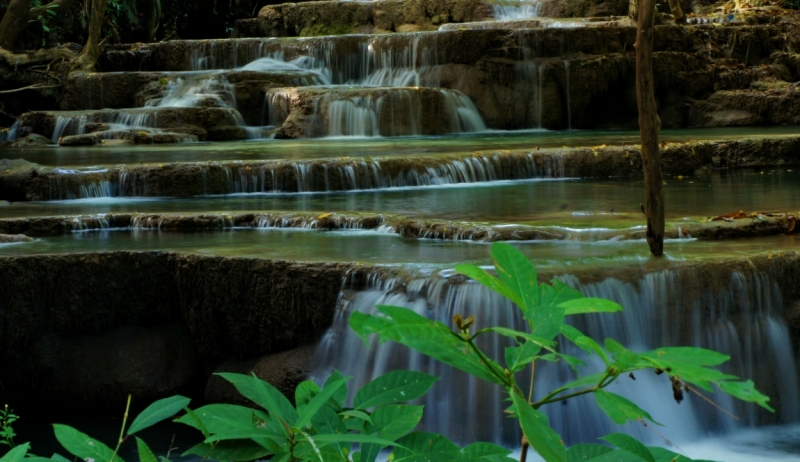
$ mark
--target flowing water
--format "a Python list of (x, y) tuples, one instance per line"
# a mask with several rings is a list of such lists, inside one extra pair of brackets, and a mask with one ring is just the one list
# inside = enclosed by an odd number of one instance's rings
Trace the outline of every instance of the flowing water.
[[(560, 147), (638, 144), (638, 131), (542, 131), (548, 112), (543, 91), (555, 74), (563, 78), (563, 127), (573, 128), (569, 60), (547, 68), (545, 61), (571, 52), (568, 40), (555, 50), (543, 49), (531, 31), (509, 26), (518, 45), (519, 59), (508, 67), (512, 86), (525, 110), (514, 132), (494, 130), (444, 66), (460, 60), (446, 44), (460, 31), (453, 24), (438, 32), (289, 39), (214, 40), (188, 43), (186, 62), (148, 74), (153, 80), (136, 108), (61, 113), (54, 117), (51, 139), (87, 132), (92, 124), (104, 123), (108, 131), (132, 129), (158, 133), (160, 113), (212, 107), (226, 114), (224, 125), (246, 128), (250, 138), (267, 138), (295, 120), (309, 120), (302, 140), (263, 139), (224, 143), (185, 143), (168, 146), (140, 146), (3, 149), (0, 157), (22, 158), (46, 167), (50, 195), (37, 202), (0, 203), (0, 219), (59, 217), (75, 231), (0, 246), (0, 257), (108, 251), (171, 251), (214, 256), (365, 263), (385, 269), (356, 290), (345, 277), (335, 323), (320, 342), (314, 369), (318, 380), (334, 367), (355, 377), (352, 389), (387, 370), (410, 367), (442, 377), (427, 398), (425, 428), (442, 432), (459, 442), (486, 440), (516, 447), (520, 436), (512, 420), (505, 418), (501, 391), (395, 345), (365, 346), (347, 328), (347, 316), (354, 311), (374, 313), (376, 303), (401, 305), (448, 324), (455, 314), (476, 315), (478, 325), (524, 326), (514, 306), (478, 285), (452, 276), (457, 263), (491, 264), (488, 243), (443, 238), (434, 232), (406, 239), (388, 221), (365, 230), (358, 218), (378, 214), (447, 222), (443, 225), (557, 229), (564, 239), (519, 241), (514, 244), (540, 268), (588, 295), (612, 299), (625, 306), (625, 313), (584, 317), (574, 323), (597, 340), (612, 336), (635, 351), (663, 345), (694, 345), (720, 350), (733, 356), (726, 371), (752, 379), (780, 405), (777, 417), (715, 395), (715, 402), (739, 416), (738, 422), (694, 395), (677, 405), (666, 378), (642, 373), (611, 388), (633, 399), (667, 427), (653, 431), (633, 423), (621, 429), (652, 444), (672, 443), (691, 456), (727, 460), (800, 460), (800, 379), (790, 329), (783, 315), (789, 304), (774, 273), (728, 262), (779, 252), (791, 256), (798, 245), (796, 234), (722, 241), (681, 238), (665, 242), (666, 259), (653, 262), (643, 239), (622, 239), (623, 233), (642, 230), (643, 181), (617, 178), (566, 178)], [(787, 166), (665, 177), (668, 227), (695, 224), (729, 212), (787, 212), (800, 210), (800, 172)], [(594, 441), (598, 436), (618, 430), (589, 399), (578, 398), (547, 409), (551, 422), (569, 444)], [(663, 142), (797, 137), (797, 127), (757, 128), (664, 130)], [(236, 94), (236, 81), (258, 74), (286, 77), (291, 86), (271, 86), (258, 93), (255, 115), (244, 116), (246, 103)], [(200, 172), (202, 188), (162, 198), (158, 172), (173, 167)], [(538, 16), (541, 3), (534, 0), (498, 0), (492, 4), (496, 21), (523, 20)], [(179, 232), (160, 229), (161, 214), (205, 214), (215, 231)], [(541, 369), (538, 395), (573, 376), (570, 371), (554, 366)], [(339, 230), (317, 230), (320, 214), (347, 214)], [(246, 227), (236, 226), (232, 214), (252, 211), (262, 217)], [(487, 340), (484, 345), (494, 357), (502, 357), (503, 340)], [(556, 148), (551, 158), (538, 163), (532, 155), (541, 148)], [(509, 151), (522, 151), (512, 169), (504, 156)], [(108, 214), (131, 214), (118, 227)], [(419, 163), (398, 174), (397, 162)], [(475, 29), (498, 27), (495, 21), (471, 26)], [(13, 140), (21, 128), (15, 125), (6, 136)]]

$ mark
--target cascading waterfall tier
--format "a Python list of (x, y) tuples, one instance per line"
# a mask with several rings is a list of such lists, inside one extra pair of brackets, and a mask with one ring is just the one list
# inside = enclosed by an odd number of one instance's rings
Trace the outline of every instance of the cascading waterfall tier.
[[(636, 352), (663, 346), (691, 345), (719, 350), (733, 356), (723, 370), (744, 378), (752, 378), (761, 391), (777, 398), (778, 412), (775, 416), (761, 411), (755, 406), (714, 394), (712, 399), (739, 417), (737, 422), (691, 393), (681, 405), (675, 404), (667, 376), (637, 372), (635, 381), (622, 377), (609, 390), (631, 398), (667, 427), (658, 431), (673, 442), (685, 442), (705, 436), (709, 432), (729, 430), (736, 427), (768, 423), (797, 421), (800, 417), (800, 405), (796, 391), (800, 385), (789, 330), (783, 316), (783, 297), (777, 282), (770, 276), (738, 264), (729, 266), (717, 263), (693, 266), (641, 275), (638, 269), (627, 270), (625, 279), (609, 278), (582, 284), (577, 276), (560, 276), (560, 280), (590, 296), (614, 299), (626, 309), (621, 313), (575, 317), (573, 324), (594, 339), (615, 338)], [(316, 357), (316, 378), (324, 377), (334, 368), (354, 377), (353, 390), (389, 370), (405, 368), (427, 372), (442, 378), (426, 398), (425, 428), (443, 433), (459, 441), (491, 441), (513, 446), (520, 442), (516, 422), (507, 418), (503, 411), (507, 406), (502, 388), (481, 381), (391, 342), (379, 346), (374, 337), (367, 348), (346, 323), (353, 310), (377, 315), (376, 304), (405, 306), (424, 316), (450, 325), (454, 315), (475, 316), (477, 328), (499, 325), (525, 330), (519, 310), (504, 298), (477, 284), (440, 276), (376, 278), (368, 290), (346, 291), (333, 325), (320, 343)], [(578, 397), (563, 404), (544, 407), (553, 426), (569, 444), (594, 441), (599, 436), (621, 430), (603, 414), (590, 397)], [(537, 397), (576, 377), (568, 368), (547, 364), (537, 370)], [(512, 345), (503, 337), (482, 336), (478, 341), (491, 357), (502, 360), (504, 348)], [(660, 443), (661, 439), (638, 424), (627, 424), (623, 430), (645, 440)], [(580, 356), (580, 349), (568, 348), (563, 352)], [(589, 368), (599, 366), (589, 361)]]
[(183, 163), (162, 165), (135, 165), (105, 168), (71, 169), (58, 168), (40, 170), (37, 177), (33, 179), (27, 194), (34, 200), (58, 200), (101, 197), (180, 197), (227, 194), (258, 193), (299, 193), (349, 191), (432, 186), (505, 180), (519, 180), (543, 178), (562, 178), (564, 174), (563, 156), (556, 153), (526, 152), (500, 152), (492, 154), (474, 154), (466, 156), (443, 156), (428, 158), (386, 158), (370, 160), (344, 159), (293, 162), (289, 161)]

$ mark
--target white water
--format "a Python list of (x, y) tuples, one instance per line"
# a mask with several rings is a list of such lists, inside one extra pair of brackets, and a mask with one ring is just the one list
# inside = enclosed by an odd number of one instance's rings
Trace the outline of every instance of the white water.
[(500, 21), (509, 20), (527, 19), (531, 18), (538, 17), (541, 6), (541, 2), (537, 0), (498, 0), (492, 4), (493, 14), (495, 19)]
[[(712, 348), (731, 354), (733, 359), (724, 371), (753, 379), (764, 392), (778, 393), (780, 405), (779, 422), (788, 423), (800, 420), (799, 380), (785, 321), (781, 318), (782, 298), (776, 284), (764, 274), (730, 273), (720, 289), (706, 291), (693, 298), (683, 284), (687, 279), (676, 270), (647, 274), (631, 284), (610, 278), (599, 283), (582, 285), (573, 277), (562, 278), (569, 284), (577, 287), (589, 296), (601, 296), (622, 303), (625, 313), (586, 316), (575, 325), (598, 341), (611, 336), (637, 352), (661, 346), (684, 344)], [(475, 315), (477, 328), (494, 325), (523, 328), (518, 310), (499, 296), (474, 283), (457, 284), (439, 277), (420, 277), (409, 281), (373, 279), (367, 289), (343, 297), (333, 325), (318, 347), (316, 377), (324, 377), (333, 367), (355, 377), (350, 388), (355, 389), (388, 370), (403, 368), (425, 371), (442, 378), (425, 399), (426, 409), (425, 428), (441, 432), (458, 441), (488, 440), (512, 446), (518, 445), (519, 435), (515, 422), (504, 415), (504, 397), (499, 387), (482, 382), (393, 343), (377, 345), (373, 337), (369, 349), (347, 327), (347, 318), (354, 310), (375, 314), (375, 304), (406, 306), (423, 315), (450, 325), (454, 314)], [(712, 399), (742, 419), (736, 422), (690, 393), (680, 405), (674, 402), (669, 381), (666, 377), (640, 371), (634, 380), (622, 378), (608, 389), (629, 397), (667, 426), (656, 428), (661, 435), (682, 447), (702, 446), (709, 435), (743, 430), (766, 418), (754, 405), (735, 403), (716, 393)], [(562, 434), (568, 443), (593, 442), (598, 436), (617, 431), (625, 431), (653, 444), (663, 444), (664, 440), (638, 424), (614, 425), (597, 407), (591, 398), (580, 397), (545, 409), (554, 428)], [(537, 395), (575, 377), (564, 368), (546, 365), (537, 371)], [(497, 359), (502, 358), (502, 349), (509, 345), (505, 339), (484, 337), (482, 347)], [(687, 318), (683, 306), (695, 314)], [(716, 275), (723, 282), (726, 275)]]

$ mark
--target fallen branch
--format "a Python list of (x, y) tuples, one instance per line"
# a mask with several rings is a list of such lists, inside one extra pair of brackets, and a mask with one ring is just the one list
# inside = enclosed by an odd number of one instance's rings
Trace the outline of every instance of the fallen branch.
[(0, 94), (8, 94), (27, 90), (45, 88), (51, 88), (63, 86), (61, 84), (51, 85), (45, 85), (35, 84), (28, 86), (10, 90), (6, 90), (0, 91)]

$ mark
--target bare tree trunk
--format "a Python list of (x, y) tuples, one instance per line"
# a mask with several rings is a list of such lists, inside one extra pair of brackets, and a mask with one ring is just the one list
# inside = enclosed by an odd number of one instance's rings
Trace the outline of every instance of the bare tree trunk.
[(654, 93), (654, 78), (652, 60), (654, 28), (655, 0), (641, 0), (639, 11), (636, 47), (636, 86), (639, 116), (639, 122), (642, 145), (641, 153), (643, 164), (646, 198), (645, 213), (647, 220), (646, 238), (652, 254), (657, 257), (663, 255), (663, 242), (665, 226), (664, 193), (662, 186), (662, 176), (660, 160), (659, 137), (660, 123)]
[(77, 70), (90, 71), (92, 70), (99, 56), (105, 41), (100, 42), (100, 36), (107, 4), (107, 0), (91, 0), (91, 13), (89, 27), (89, 36), (86, 44), (77, 61)]
[(29, 21), (29, 14), (31, 5), (30, 0), (11, 0), (5, 14), (0, 22), (0, 48), (11, 49), (18, 36), (28, 27)]
[(144, 7), (144, 15), (142, 21), (144, 43), (151, 43), (155, 41), (159, 22), (159, 15), (158, 0), (145, 0), (146, 3)]
[(670, 8), (674, 18), (674, 22), (677, 24), (686, 24), (686, 17), (683, 11), (679, 0), (668, 0)]

